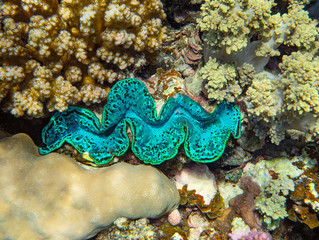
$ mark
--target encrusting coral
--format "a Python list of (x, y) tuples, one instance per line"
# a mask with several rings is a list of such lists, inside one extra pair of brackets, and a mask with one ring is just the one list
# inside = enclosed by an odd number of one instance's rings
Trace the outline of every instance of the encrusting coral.
[(199, 163), (189, 167), (185, 167), (176, 173), (175, 178), (175, 182), (181, 196), (181, 205), (188, 207), (195, 207), (199, 208), (202, 213), (206, 215), (210, 219), (215, 219), (223, 214), (225, 205), (224, 200), (218, 191), (216, 181), (214, 174), (210, 171), (206, 165)]
[(106, 230), (98, 234), (95, 240), (107, 240), (111, 239), (126, 240), (151, 240), (162, 239), (163, 237), (160, 231), (155, 227), (149, 223), (148, 219), (143, 218), (133, 221), (128, 220), (127, 218), (121, 217), (116, 220), (113, 225)]
[(107, 226), (111, 224), (119, 217), (126, 217), (131, 219), (148, 218), (156, 218), (172, 210), (178, 206), (180, 197), (174, 184), (170, 182), (166, 176), (151, 166), (139, 165), (132, 165), (125, 163), (118, 163), (106, 168), (97, 168), (89, 170), (84, 168), (65, 155), (54, 153), (43, 156), (39, 156), (37, 148), (29, 137), (25, 134), (20, 134), (0, 140), (0, 192), (0, 239), (27, 239), (38, 240), (42, 239), (57, 240), (74, 240), (87, 239), (93, 236)]
[(227, 216), (227, 221), (232, 222), (235, 217), (242, 217), (246, 224), (251, 228), (260, 229), (261, 226), (258, 220), (259, 220), (257, 213), (255, 211), (255, 204), (254, 199), (261, 193), (261, 189), (259, 185), (250, 177), (241, 177), (240, 187), (243, 191), (243, 194), (238, 195), (234, 198), (230, 200), (229, 204), (230, 208), (230, 211)]
[(288, 211), (289, 217), (288, 215), (289, 220), (302, 222), (306, 224), (311, 228), (315, 228), (319, 226), (319, 222), (317, 217), (319, 210), (319, 183), (318, 164), (318, 160), (314, 158), (314, 160), (304, 153), (304, 154), (296, 159), (295, 164), (300, 168), (304, 170), (304, 173), (297, 179), (294, 191), (290, 192), (289, 197), (294, 203)]
[(247, 225), (245, 223), (241, 218), (236, 217), (232, 222), (232, 231), (229, 235), (230, 239), (233, 240), (271, 240), (273, 239), (271, 235), (267, 232), (265, 232), (258, 230), (255, 228), (252, 229)]
[(50, 111), (65, 111), (69, 105), (73, 105), (81, 100), (88, 105), (104, 100), (109, 89), (102, 84), (130, 76), (130, 66), (139, 67), (143, 66), (152, 53), (158, 50), (166, 36), (162, 21), (165, 17), (162, 4), (159, 0), (136, 0), (132, 1), (124, 0), (88, 0), (84, 1), (72, 0), (29, 1), (25, 0), (9, 0), (0, 3), (1, 20), (0, 39), (0, 100), (3, 109), (10, 111), (16, 116), (28, 115), (34, 117), (42, 117), (45, 112), (45, 107)]
[(243, 176), (252, 178), (256, 182), (257, 182), (261, 189), (261, 193), (256, 197), (255, 202), (256, 208), (263, 214), (263, 223), (267, 228), (269, 230), (273, 230), (279, 226), (280, 220), (288, 216), (286, 209), (286, 202), (289, 192), (295, 190), (295, 183), (293, 179), (299, 177), (304, 171), (293, 165), (294, 159), (292, 160), (285, 158), (278, 158), (276, 159), (259, 161), (257, 164), (247, 163), (243, 170)]

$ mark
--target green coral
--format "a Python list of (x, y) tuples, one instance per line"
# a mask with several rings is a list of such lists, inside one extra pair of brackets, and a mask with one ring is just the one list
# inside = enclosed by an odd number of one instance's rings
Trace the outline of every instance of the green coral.
[(255, 201), (256, 207), (263, 215), (263, 223), (267, 226), (268, 230), (273, 230), (278, 227), (280, 220), (288, 216), (286, 209), (286, 197), (290, 191), (294, 191), (295, 185), (293, 178), (296, 178), (304, 172), (292, 164), (294, 163), (290, 159), (284, 158), (279, 158), (277, 159), (259, 161), (256, 165), (249, 163), (245, 166), (243, 176), (251, 176), (260, 186), (263, 192), (258, 196), (257, 196)]

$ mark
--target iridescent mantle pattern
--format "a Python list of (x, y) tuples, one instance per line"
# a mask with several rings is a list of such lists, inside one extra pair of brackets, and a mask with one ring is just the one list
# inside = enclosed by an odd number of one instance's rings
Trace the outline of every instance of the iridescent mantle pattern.
[(145, 85), (138, 79), (132, 78), (117, 82), (111, 90), (109, 94), (107, 103), (104, 107), (101, 124), (94, 113), (84, 108), (72, 106), (63, 112), (56, 112), (42, 131), (42, 137), (45, 147), (39, 148), (40, 154), (46, 154), (60, 147), (65, 142), (71, 144), (81, 153), (88, 153), (97, 165), (105, 164), (112, 160), (114, 156), (121, 156), (126, 152), (130, 144), (126, 127), (130, 127), (132, 134), (131, 150), (143, 162), (155, 165), (172, 158), (177, 154), (179, 147), (183, 142), (186, 155), (195, 162), (212, 162), (218, 159), (225, 149), (225, 145), (231, 134), (238, 139), (240, 135), (240, 112), (236, 105), (224, 102), (218, 105), (212, 114), (207, 112), (196, 102), (184, 95), (178, 94), (166, 101), (157, 117), (154, 99), (150, 95)]

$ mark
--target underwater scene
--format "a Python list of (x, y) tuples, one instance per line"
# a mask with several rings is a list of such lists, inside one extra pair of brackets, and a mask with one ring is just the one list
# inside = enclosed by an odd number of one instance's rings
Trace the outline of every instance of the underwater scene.
[(319, 0), (0, 0), (0, 240), (260, 240), (319, 240)]

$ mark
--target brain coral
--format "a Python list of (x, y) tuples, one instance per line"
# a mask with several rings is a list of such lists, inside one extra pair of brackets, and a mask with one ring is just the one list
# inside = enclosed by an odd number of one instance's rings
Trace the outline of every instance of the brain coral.
[(108, 90), (102, 83), (111, 82), (130, 74), (130, 66), (139, 67), (146, 63), (146, 59), (150, 57), (150, 54), (158, 50), (166, 36), (162, 21), (165, 17), (162, 4), (159, 0), (143, 0), (139, 1), (117, 0), (63, 0), (59, 1), (55, 0), (46, 1), (10, 0), (0, 3), (0, 12), (2, 13), (0, 35), (0, 100), (3, 109), (10, 111), (16, 116), (21, 116), (25, 114), (35, 117), (41, 117), (45, 112), (45, 106), (50, 111), (58, 110), (62, 111), (67, 109), (68, 105), (76, 103), (81, 100), (87, 104), (99, 102), (106, 97)]
[(94, 235), (119, 217), (126, 217), (132, 219), (145, 218), (155, 218), (172, 210), (179, 204), (179, 194), (174, 184), (170, 182), (166, 176), (151, 166), (140, 165), (136, 166), (125, 163), (118, 163), (106, 168), (99, 168), (88, 170), (78, 165), (67, 156), (54, 153), (44, 156), (39, 156), (37, 148), (29, 137), (24, 134), (19, 134), (0, 141), (0, 232), (0, 239), (65, 240), (76, 240), (87, 239)]

